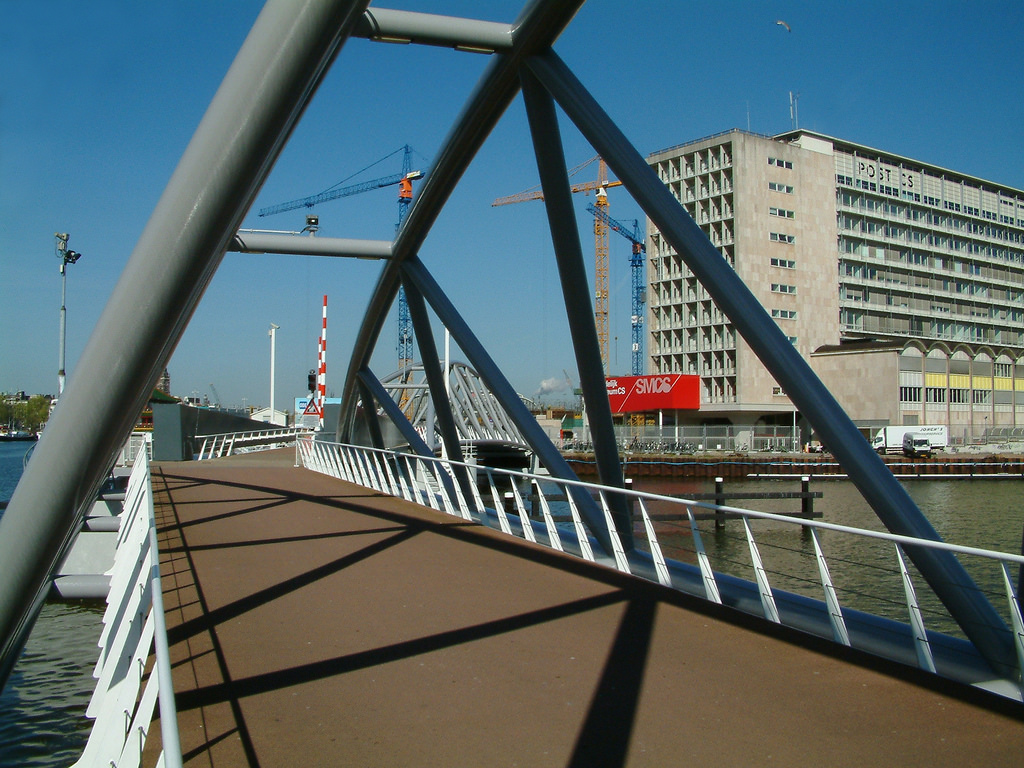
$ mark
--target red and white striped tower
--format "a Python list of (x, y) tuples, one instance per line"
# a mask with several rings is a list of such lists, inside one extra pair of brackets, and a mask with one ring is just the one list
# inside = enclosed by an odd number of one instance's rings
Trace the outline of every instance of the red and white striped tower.
[(319, 348), (317, 382), (317, 402), (319, 418), (319, 426), (322, 430), (324, 423), (324, 410), (326, 391), (326, 340), (327, 318), (327, 295), (323, 295), (322, 323), (321, 334), (319, 342)]

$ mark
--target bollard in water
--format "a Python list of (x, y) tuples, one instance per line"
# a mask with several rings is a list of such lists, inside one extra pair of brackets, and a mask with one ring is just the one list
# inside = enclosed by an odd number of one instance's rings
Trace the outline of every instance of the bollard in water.
[(724, 528), (725, 522), (725, 515), (721, 508), (724, 503), (724, 482), (723, 477), (717, 476), (715, 479), (715, 503), (716, 507), (715, 514), (715, 525), (716, 529), (720, 528)]
[(801, 490), (802, 494), (801, 501), (801, 507), (802, 517), (810, 520), (813, 516), (813, 499), (811, 496), (809, 486), (809, 476), (801, 476)]

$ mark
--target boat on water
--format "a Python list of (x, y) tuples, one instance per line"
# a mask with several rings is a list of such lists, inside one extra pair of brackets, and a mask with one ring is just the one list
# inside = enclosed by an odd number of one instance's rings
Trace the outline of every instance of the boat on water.
[(37, 434), (19, 430), (13, 431), (0, 431), (0, 442), (29, 441), (35, 441), (39, 438)]

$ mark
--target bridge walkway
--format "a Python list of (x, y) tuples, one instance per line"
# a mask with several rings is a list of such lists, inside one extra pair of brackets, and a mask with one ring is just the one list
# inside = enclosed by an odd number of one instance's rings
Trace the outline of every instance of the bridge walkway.
[(153, 477), (174, 680), (186, 766), (544, 766), (957, 765), (1018, 766), (1024, 750), (1024, 722), (1008, 713), (923, 685), (914, 673), (901, 677), (815, 649), (791, 634), (760, 632), (699, 601), (363, 488), (293, 466), (294, 454), (287, 449), (202, 462), (156, 464)]

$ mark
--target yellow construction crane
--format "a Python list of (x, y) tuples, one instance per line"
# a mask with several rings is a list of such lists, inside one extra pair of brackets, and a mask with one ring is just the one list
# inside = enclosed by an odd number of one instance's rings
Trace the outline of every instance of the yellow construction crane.
[[(607, 374), (609, 367), (609, 329), (608, 320), (609, 314), (608, 221), (608, 201), (606, 191), (609, 187), (621, 186), (621, 181), (608, 181), (606, 163), (601, 157), (595, 157), (567, 171), (571, 177), (596, 161), (598, 165), (598, 175), (597, 180), (574, 184), (570, 188), (573, 193), (580, 192), (587, 194), (595, 190), (596, 206), (604, 215), (595, 216), (594, 224), (595, 246), (595, 325), (597, 332), (603, 368)], [(538, 186), (516, 194), (496, 199), (491, 206), (499, 206), (533, 200), (543, 199), (544, 195)]]

